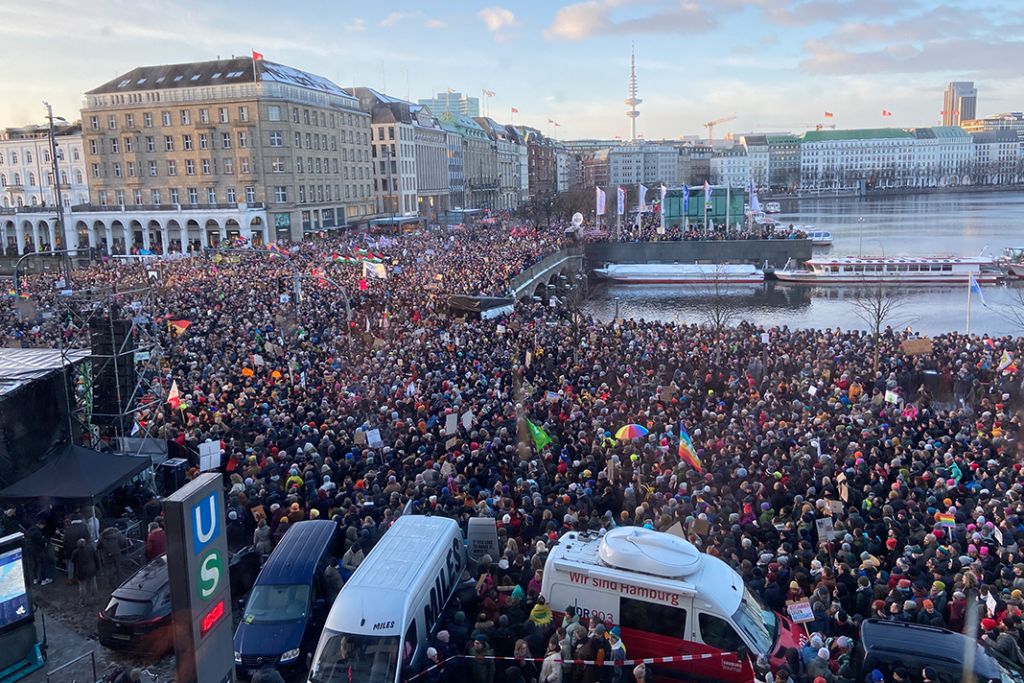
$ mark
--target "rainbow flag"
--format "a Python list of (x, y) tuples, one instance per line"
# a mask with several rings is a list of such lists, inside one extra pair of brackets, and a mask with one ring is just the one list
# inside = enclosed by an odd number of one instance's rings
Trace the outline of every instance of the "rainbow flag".
[(955, 527), (955, 516), (952, 514), (940, 514), (938, 519), (941, 525), (947, 527)]
[(680, 425), (679, 457), (690, 466), (702, 472), (702, 467), (691, 439), (688, 434), (681, 420)]

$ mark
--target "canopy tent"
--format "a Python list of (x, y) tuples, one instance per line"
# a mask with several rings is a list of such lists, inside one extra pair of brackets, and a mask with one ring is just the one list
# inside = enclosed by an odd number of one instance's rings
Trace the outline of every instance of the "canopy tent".
[(0, 499), (52, 498), (70, 500), (92, 500), (104, 496), (146, 469), (152, 462), (149, 457), (142, 457), (106, 454), (86, 449), (72, 444), (34, 473), (12, 485), (0, 491)]

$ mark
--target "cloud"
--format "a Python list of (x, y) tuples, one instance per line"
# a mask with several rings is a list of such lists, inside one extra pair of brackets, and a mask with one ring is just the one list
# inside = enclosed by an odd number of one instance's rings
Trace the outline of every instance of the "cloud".
[(767, 19), (771, 22), (779, 25), (802, 26), (811, 25), (825, 22), (838, 23), (846, 19), (857, 17), (870, 17), (874, 18), (895, 16), (919, 7), (915, 0), (902, 0), (896, 4), (888, 0), (813, 0), (795, 4), (788, 0), (774, 0), (761, 5)]
[(365, 28), (365, 21), (356, 17), (352, 22), (343, 24), (343, 27), (348, 31), (363, 31)]
[(387, 27), (394, 27), (403, 20), (413, 16), (415, 14), (404, 11), (397, 11), (391, 13), (388, 17), (381, 21), (381, 25)]
[[(811, 56), (800, 63), (800, 69), (830, 75), (869, 73), (906, 73), (943, 72), (994, 76), (1019, 74), (1019, 70), (1015, 65), (1024, 60), (1024, 41), (990, 41), (973, 38), (926, 41), (918, 45), (908, 43), (892, 44), (875, 49), (855, 51), (836, 46), (825, 40), (807, 40), (803, 47)], [(965, 55), (970, 55), (970, 60), (965, 60)]]
[(512, 27), (520, 25), (511, 11), (501, 7), (495, 6), (490, 8), (486, 8), (478, 12), (477, 16), (483, 20), (487, 26), (488, 30), (493, 33), (498, 31), (507, 26)]
[(429, 29), (443, 29), (448, 27), (448, 24), (446, 22), (436, 19), (430, 19), (425, 23), (425, 27)]
[[(689, 2), (639, 2), (628, 0), (586, 0), (561, 8), (556, 14), (551, 25), (543, 34), (547, 40), (581, 41), (598, 35), (642, 35), (665, 34), (688, 35), (707, 33), (718, 26), (718, 20), (700, 5)], [(654, 9), (646, 15), (615, 21), (612, 16), (615, 9), (635, 5), (653, 5)]]

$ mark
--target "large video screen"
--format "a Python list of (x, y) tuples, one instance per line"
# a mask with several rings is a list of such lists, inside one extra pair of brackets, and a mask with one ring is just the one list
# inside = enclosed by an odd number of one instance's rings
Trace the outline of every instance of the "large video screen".
[(27, 593), (22, 548), (18, 547), (0, 552), (0, 629), (32, 616)]

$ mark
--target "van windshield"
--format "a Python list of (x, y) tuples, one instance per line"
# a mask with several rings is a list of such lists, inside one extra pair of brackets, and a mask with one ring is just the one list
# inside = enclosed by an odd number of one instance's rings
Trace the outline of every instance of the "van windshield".
[(286, 623), (305, 619), (308, 613), (309, 585), (256, 585), (252, 590), (242, 620), (243, 624), (275, 624)]
[(742, 600), (737, 610), (732, 616), (732, 621), (743, 635), (746, 641), (751, 644), (758, 655), (769, 655), (773, 650), (778, 634), (779, 625), (777, 616), (754, 594), (745, 586)]
[(310, 683), (347, 683), (357, 681), (361, 683), (394, 683), (397, 674), (399, 643), (399, 636), (369, 636), (325, 630), (321, 639), (322, 643), (310, 673)]

